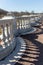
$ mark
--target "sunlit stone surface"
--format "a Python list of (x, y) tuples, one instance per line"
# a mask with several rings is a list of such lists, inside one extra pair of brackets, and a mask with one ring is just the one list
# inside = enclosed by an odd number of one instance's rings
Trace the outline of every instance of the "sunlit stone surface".
[(41, 20), (40, 21), (40, 16), (34, 15), (36, 16), (31, 16), (30, 20), (31, 26), (40, 26)]
[[(22, 34), (22, 33), (24, 34), (28, 32), (29, 35), (29, 32), (31, 33), (32, 32), (31, 30), (33, 30), (31, 26), (31, 22), (30, 22), (30, 16), (27, 15), (24, 15), (19, 17), (16, 17), (17, 29), (19, 34)], [(31, 31), (31, 32), (30, 31)]]
[[(2, 19), (0, 19), (0, 60), (3, 59), (6, 56), (7, 56), (14, 48), (15, 47), (15, 42), (14, 42), (15, 38), (14, 38), (14, 28), (13, 27), (14, 27), (14, 24), (17, 25), (15, 24), (15, 18), (11, 16), (5, 16), (5, 17), (3, 17)], [(14, 46), (13, 45), (14, 45)], [(13, 46), (13, 47), (12, 47)]]

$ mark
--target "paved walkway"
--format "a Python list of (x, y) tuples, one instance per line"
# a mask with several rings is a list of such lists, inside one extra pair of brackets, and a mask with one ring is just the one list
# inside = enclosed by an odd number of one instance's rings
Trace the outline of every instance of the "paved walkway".
[[(17, 43), (16, 49), (12, 52), (14, 53), (11, 53), (8, 57), (7, 56), (4, 60), (0, 61), (0, 65), (15, 65), (13, 64), (17, 65), (43, 65), (43, 36), (42, 38), (43, 34), (43, 26), (39, 27), (37, 27), (37, 31), (35, 33), (28, 35), (30, 34), (22, 36), (21, 36), (24, 40), (26, 43), (26, 45), (23, 41), (22, 43), (23, 40), (21, 40), (21, 43)], [(21, 58), (22, 53), (23, 55)], [(26, 47), (26, 51), (25, 49)], [(20, 40), (20, 39), (19, 38), (19, 40)], [(15, 63), (16, 61), (16, 64)]]
[[(16, 47), (10, 55), (5, 58), (1, 61), (0, 60), (0, 65), (14, 65), (17, 61), (18, 63), (18, 61), (21, 57), (22, 56), (24, 51), (25, 51), (26, 47), (26, 44), (22, 38), (18, 37), (17, 39), (16, 37), (17, 42)], [(22, 42), (21, 43), (21, 41), (22, 41)]]
[(39, 26), (41, 27), (37, 27), (37, 32), (34, 33), (34, 34), (22, 36), (26, 43), (26, 51), (25, 51), (23, 56), (22, 57), (15, 65), (43, 65), (43, 26)]

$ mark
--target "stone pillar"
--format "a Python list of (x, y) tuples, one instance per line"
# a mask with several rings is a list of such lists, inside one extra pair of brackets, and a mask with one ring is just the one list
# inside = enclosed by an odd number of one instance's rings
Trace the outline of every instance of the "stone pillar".
[(26, 18), (24, 22), (25, 22), (24, 26), (25, 24), (25, 30), (27, 27), (27, 20)]
[(1, 26), (3, 30), (3, 41), (5, 42), (6, 37), (5, 36), (5, 26), (3, 25)]
[(28, 29), (28, 25), (29, 21), (27, 17), (27, 19), (27, 27)]
[(20, 19), (20, 24), (22, 30), (22, 19)]
[(10, 25), (10, 36), (12, 42), (13, 39), (13, 25)]
[(22, 19), (22, 29), (24, 29), (24, 19)]
[(26, 19), (26, 28), (28, 28), (27, 23), (28, 25), (28, 19)]
[(24, 23), (25, 20), (23, 18), (23, 30), (25, 27), (25, 21)]
[(16, 20), (17, 30), (19, 27), (19, 23), (17, 18)]
[(30, 20), (31, 18), (29, 16), (28, 21), (28, 28), (31, 28), (31, 21)]
[(20, 19), (20, 26), (22, 29), (22, 19)]
[(20, 28), (20, 18), (19, 20), (19, 30)]
[(20, 25), (19, 18), (17, 18), (17, 29), (20, 29)]
[(21, 30), (21, 19), (19, 19), (19, 26)]
[(21, 30), (22, 28), (22, 18), (21, 20)]
[(9, 42), (9, 37), (10, 37), (8, 28), (8, 24), (6, 24), (7, 30), (7, 38)]

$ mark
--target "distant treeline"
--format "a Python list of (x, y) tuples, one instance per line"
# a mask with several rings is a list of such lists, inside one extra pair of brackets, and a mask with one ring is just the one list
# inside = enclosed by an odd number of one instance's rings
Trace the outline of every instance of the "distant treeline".
[(11, 12), (1, 9), (0, 10), (0, 18), (8, 14), (9, 13), (10, 13), (15, 16), (20, 16), (25, 15), (36, 14), (40, 14), (38, 13), (34, 13), (34, 11), (30, 12), (32, 13), (25, 11), (26, 12), (20, 11), (22, 12), (12, 11)]

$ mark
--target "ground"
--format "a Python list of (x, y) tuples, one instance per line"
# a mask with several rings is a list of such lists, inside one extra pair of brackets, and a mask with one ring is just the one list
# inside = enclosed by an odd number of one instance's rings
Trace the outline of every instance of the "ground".
[(20, 36), (25, 40), (26, 44), (26, 49), (24, 53), (24, 54), (20, 59), (15, 65), (43, 65), (43, 25), (39, 26), (41, 27), (37, 27), (36, 26), (37, 30), (35, 33), (28, 35)]

